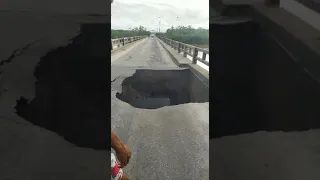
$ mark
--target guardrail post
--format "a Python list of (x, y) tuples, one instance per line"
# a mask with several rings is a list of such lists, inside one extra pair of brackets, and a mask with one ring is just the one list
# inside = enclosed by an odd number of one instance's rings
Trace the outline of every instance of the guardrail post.
[(205, 61), (206, 59), (206, 53), (203, 52), (202, 59), (203, 60)]
[(192, 64), (196, 64), (197, 63), (198, 49), (196, 48), (194, 48), (193, 56), (192, 60)]
[(181, 43), (179, 41), (178, 46), (178, 53), (182, 52), (181, 51)]
[(125, 45), (124, 38), (122, 38), (122, 45), (124, 46)]
[(111, 39), (111, 50), (113, 50), (113, 41)]
[(187, 57), (187, 49), (185, 43), (184, 45), (184, 50), (183, 57)]

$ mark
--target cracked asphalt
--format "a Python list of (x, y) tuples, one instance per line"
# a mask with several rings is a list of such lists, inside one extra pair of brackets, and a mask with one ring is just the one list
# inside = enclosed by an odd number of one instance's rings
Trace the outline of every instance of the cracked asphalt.
[(29, 99), (33, 99), (35, 95), (34, 82), (35, 84), (34, 70), (41, 57), (54, 48), (67, 45), (70, 39), (78, 34), (80, 23), (86, 17), (82, 16), (68, 16), (52, 14), (46, 14), (27, 12), (23, 13), (22, 12), (0, 12), (0, 21), (6, 22), (4, 27), (0, 29), (0, 38), (3, 46), (0, 49), (0, 61), (5, 63), (1, 63), (0, 70), (0, 180), (20, 180), (24, 179), (37, 180), (104, 180), (110, 177), (106, 172), (107, 166), (109, 169), (109, 164), (106, 160), (108, 156), (108, 151), (99, 151), (87, 148), (80, 148), (68, 142), (55, 133), (40, 127), (34, 125), (20, 117), (15, 112), (16, 100), (23, 96)]
[(168, 180), (173, 179), (200, 180), (209, 178), (209, 103), (190, 103), (164, 107), (157, 109), (143, 109), (135, 108), (125, 102), (119, 100), (114, 96), (117, 92), (121, 93), (121, 84), (124, 79), (133, 75), (136, 69), (169, 69), (180, 70), (172, 61), (170, 57), (158, 41), (154, 38), (146, 38), (136, 45), (119, 55), (113, 54), (112, 58), (111, 79), (118, 77), (112, 84), (111, 101), (112, 129), (115, 130), (120, 137), (132, 150), (132, 157), (129, 163), (124, 169), (124, 173), (133, 179), (155, 179)]
[[(35, 95), (34, 88), (35, 78), (33, 74), (36, 65), (42, 56), (54, 48), (67, 45), (71, 37), (77, 35), (81, 22), (89, 20), (81, 16), (54, 15), (37, 13), (30, 13), (2, 12), (0, 18), (6, 24), (5, 28), (0, 28), (0, 39), (7, 44), (0, 49), (0, 61), (11, 59), (11, 55), (15, 56), (10, 63), (4, 63), (0, 68), (0, 180), (19, 180), (23, 179), (42, 180), (69, 180), (73, 179), (82, 180), (102, 180), (110, 177), (107, 171), (109, 167), (108, 156), (109, 152), (77, 147), (55, 133), (40, 127), (33, 125), (17, 115), (14, 108), (17, 99), (23, 96), (29, 99), (33, 99)], [(154, 110), (137, 109), (124, 102), (118, 100), (115, 96), (115, 92), (121, 92), (121, 83), (123, 79), (132, 75), (137, 68), (170, 69), (178, 69), (156, 40), (147, 40), (139, 42), (142, 49), (134, 47), (132, 49), (126, 48), (114, 54), (112, 58), (117, 57), (112, 63), (112, 75), (111, 80), (116, 79), (112, 84), (111, 102), (112, 110), (112, 127), (128, 145), (133, 152), (131, 161), (124, 171), (133, 179), (208, 179), (208, 160), (209, 144), (208, 139), (209, 103), (195, 103), (166, 107)], [(25, 49), (26, 44), (41, 39)], [(24, 49), (23, 53), (19, 54), (19, 50)], [(22, 28), (25, 33), (20, 33)], [(29, 22), (27, 26), (23, 22)]]

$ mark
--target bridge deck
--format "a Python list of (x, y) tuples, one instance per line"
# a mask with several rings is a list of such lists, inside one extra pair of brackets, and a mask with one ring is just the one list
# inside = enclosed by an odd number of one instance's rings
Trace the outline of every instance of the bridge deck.
[(253, 179), (266, 180), (297, 180), (306, 179), (315, 180), (320, 178), (319, 167), (320, 160), (319, 151), (320, 148), (319, 143), (320, 130), (309, 130), (311, 131), (295, 132), (284, 132), (280, 131), (270, 132), (261, 131), (253, 133), (226, 137), (213, 140), (210, 140), (210, 168), (215, 170), (209, 175), (215, 179), (223, 179), (230, 180), (234, 179), (241, 180)]
[[(224, 67), (226, 73), (221, 73), (217, 82), (223, 82), (224, 86), (216, 82), (213, 87), (228, 99), (222, 104), (221, 109), (214, 111), (221, 116), (213, 121), (213, 132), (230, 132), (223, 137), (217, 138), (210, 141), (210, 166), (214, 171), (210, 172), (210, 178), (214, 179), (237, 180), (257, 179), (262, 180), (283, 180), (320, 179), (319, 167), (320, 169), (319, 118), (319, 84), (311, 78), (309, 74), (316, 75), (319, 70), (318, 59), (319, 44), (316, 39), (320, 32), (312, 27), (295, 16), (281, 8), (268, 8), (261, 6), (252, 6), (254, 10), (248, 14), (260, 26), (252, 26), (252, 32), (240, 25), (233, 25), (232, 32), (224, 31), (223, 37), (231, 37), (229, 41), (225, 38), (220, 41), (217, 35), (215, 42), (221, 46), (222, 41), (232, 49), (224, 46), (227, 51), (220, 57), (224, 57), (223, 61), (211, 66), (218, 67), (215, 72), (219, 72), (220, 68)], [(250, 75), (244, 77), (240, 76), (250, 71)], [(223, 99), (219, 93), (214, 97)], [(238, 126), (241, 132), (234, 133)], [(246, 31), (257, 36), (246, 35)], [(249, 52), (241, 57), (242, 52)], [(220, 28), (215, 25), (214, 31)], [(295, 1), (280, 1), (290, 3)], [(291, 6), (292, 10), (299, 9)], [(244, 45), (244, 41), (251, 43)], [(239, 73), (239, 68), (244, 73)], [(259, 52), (252, 57), (255, 52)], [(251, 37), (254, 41), (250, 41)], [(250, 47), (248, 51), (246, 47)]]
[[(35, 93), (35, 84), (34, 69), (42, 56), (57, 46), (65, 46), (70, 38), (77, 34), (79, 26), (77, 20), (80, 19), (67, 16), (62, 16), (51, 18), (42, 14), (26, 13), (1, 13), (0, 18), (2, 22), (7, 22), (6, 27), (0, 29), (0, 39), (2, 39), (2, 47), (0, 55), (1, 61), (7, 59), (14, 50), (18, 48), (22, 48), (27, 44), (36, 40), (40, 39), (20, 55), (14, 58), (11, 63), (7, 63), (0, 67), (0, 163), (0, 179), (13, 179), (11, 180), (26, 179), (38, 180), (51, 179), (68, 180), (75, 179), (79, 180), (98, 179), (107, 179), (106, 170), (109, 163), (105, 160), (108, 154), (106, 151), (97, 151), (93, 149), (78, 147), (68, 142), (62, 137), (42, 127), (36, 126), (17, 115), (15, 110), (16, 100), (23, 96), (30, 100), (34, 99)], [(28, 22), (27, 26), (22, 22)]]
[(166, 68), (171, 67), (176, 67), (176, 66), (169, 56), (165, 51), (158, 41), (154, 38), (148, 38), (141, 40), (142, 41), (137, 44), (136, 43), (134, 47), (129, 47), (129, 49), (125, 49), (123, 53), (119, 57), (116, 52), (115, 54), (111, 56), (112, 65), (117, 66), (143, 67), (147, 67), (156, 68), (162, 67)]
[[(208, 170), (209, 166), (208, 155), (209, 146), (208, 142), (209, 130), (208, 126), (209, 116), (209, 103), (193, 103), (168, 106), (156, 109), (142, 109), (136, 108), (122, 101), (115, 97), (117, 92), (121, 93), (121, 84), (125, 78), (132, 76), (137, 69), (183, 70), (174, 64), (167, 53), (155, 38), (147, 38), (133, 47), (129, 48), (123, 52), (121, 57), (114, 54), (112, 58), (112, 79), (118, 78), (112, 84), (111, 102), (112, 104), (112, 127), (128, 145), (132, 150), (132, 158), (125, 170), (132, 179), (208, 179)], [(165, 75), (168, 72), (160, 72)]]

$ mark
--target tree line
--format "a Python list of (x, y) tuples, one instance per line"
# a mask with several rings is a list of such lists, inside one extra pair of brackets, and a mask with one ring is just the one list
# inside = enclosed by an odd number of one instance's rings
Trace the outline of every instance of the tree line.
[(147, 28), (142, 26), (138, 26), (140, 27), (136, 27), (130, 30), (118, 30), (112, 29), (111, 32), (111, 38), (114, 39), (118, 38), (127, 37), (138, 36), (149, 35), (150, 33), (151, 32), (147, 31)]
[(190, 26), (182, 26), (174, 27), (172, 26), (171, 28), (167, 29), (165, 33), (156, 34), (167, 38), (171, 39), (188, 44), (209, 44), (209, 29), (199, 28), (196, 29), (189, 25)]

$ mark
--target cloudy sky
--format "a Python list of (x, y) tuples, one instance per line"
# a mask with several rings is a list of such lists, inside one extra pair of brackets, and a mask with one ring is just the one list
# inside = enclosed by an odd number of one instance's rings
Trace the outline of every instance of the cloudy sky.
[(112, 29), (128, 29), (136, 27), (140, 25), (147, 27), (148, 30), (158, 30), (159, 20), (160, 16), (160, 30), (164, 31), (172, 26), (177, 26), (182, 25), (186, 26), (191, 25), (196, 28), (198, 27), (209, 28), (209, 0), (114, 0), (114, 2), (111, 6), (111, 17)]

